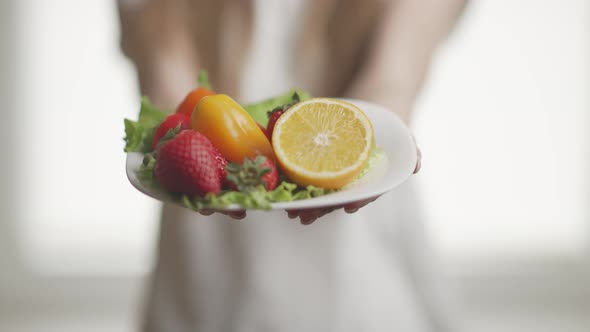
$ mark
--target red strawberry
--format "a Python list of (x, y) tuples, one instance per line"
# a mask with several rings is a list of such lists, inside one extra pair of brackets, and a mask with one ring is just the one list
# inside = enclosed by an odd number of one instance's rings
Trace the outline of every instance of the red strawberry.
[(260, 156), (256, 158), (255, 162), (258, 162), (259, 159), (263, 159), (263, 163), (259, 166), (264, 169), (269, 169), (270, 171), (263, 175), (262, 179), (266, 184), (266, 188), (268, 191), (273, 190), (277, 187), (278, 183), (279, 174), (276, 166), (272, 160), (268, 158)]
[(155, 178), (164, 188), (176, 193), (180, 193), (190, 195), (204, 195), (208, 193), (218, 194), (221, 189), (221, 182), (218, 163), (216, 156), (218, 152), (209, 140), (205, 136), (198, 132), (193, 130), (185, 130), (170, 140), (164, 143), (159, 147), (154, 172)]
[(155, 151), (160, 141), (166, 134), (170, 130), (179, 128), (179, 132), (186, 129), (190, 129), (190, 125), (191, 119), (187, 116), (181, 113), (174, 113), (167, 116), (157, 129), (154, 135), (152, 143), (152, 149)]
[(227, 181), (231, 189), (246, 192), (254, 190), (258, 186), (263, 184), (268, 191), (274, 190), (277, 186), (279, 177), (277, 168), (273, 161), (264, 156), (257, 156), (255, 159), (251, 158), (246, 158), (242, 164), (236, 163), (229, 163), (227, 166)]
[(266, 136), (266, 128), (264, 126), (257, 122), (258, 127), (265, 133)]
[(227, 161), (223, 156), (217, 149), (216, 151), (215, 158), (217, 163), (217, 167), (219, 172), (220, 179), (223, 181), (226, 177), (227, 175), (226, 171)]
[(268, 139), (272, 142), (272, 133), (273, 135), (275, 125), (278, 119), (291, 107), (296, 104), (300, 102), (300, 96), (295, 92), (292, 97), (290, 103), (285, 105), (279, 106), (275, 108), (267, 113), (269, 120), (265, 132)]
[(279, 118), (285, 111), (284, 109), (280, 108), (269, 113), (269, 119), (266, 130), (266, 135), (269, 140), (272, 144), (272, 136), (274, 129), (276, 123)]

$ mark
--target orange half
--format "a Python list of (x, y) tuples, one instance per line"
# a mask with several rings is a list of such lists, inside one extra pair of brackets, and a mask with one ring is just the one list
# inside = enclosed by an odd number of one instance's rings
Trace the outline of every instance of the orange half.
[(314, 98), (297, 104), (292, 107), (280, 117), (275, 126), (272, 138), (273, 148), (281, 169), (294, 182), (302, 186), (311, 185), (324, 188), (339, 189), (353, 180), (365, 167), (369, 159), (374, 140), (373, 128), (368, 118), (361, 109), (350, 103), (335, 99), (325, 98)]

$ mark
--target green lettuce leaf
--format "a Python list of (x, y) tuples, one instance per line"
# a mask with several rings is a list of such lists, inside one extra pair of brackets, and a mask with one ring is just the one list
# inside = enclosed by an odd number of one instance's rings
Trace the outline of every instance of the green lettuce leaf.
[(259, 123), (265, 127), (267, 126), (268, 122), (268, 116), (267, 112), (272, 110), (277, 107), (293, 103), (293, 98), (294, 94), (298, 95), (300, 100), (303, 101), (312, 98), (310, 94), (304, 91), (297, 89), (293, 89), (281, 95), (264, 100), (253, 104), (245, 105), (244, 108), (250, 115), (253, 118)]
[(125, 145), (124, 152), (131, 152), (136, 151), (141, 144), (143, 138), (144, 128), (140, 123), (128, 119), (124, 119), (125, 133)]
[(217, 195), (213, 195), (209, 194), (204, 197), (189, 197), (183, 194), (178, 201), (185, 207), (196, 210), (223, 208), (235, 203), (246, 209), (252, 209), (269, 210), (271, 207), (271, 203), (280, 202), (287, 202), (297, 200), (321, 196), (337, 191), (332, 189), (326, 189), (310, 186), (302, 188), (293, 183), (284, 181), (272, 191), (267, 191), (262, 185), (254, 190), (245, 193), (236, 191), (224, 191)]
[(151, 186), (157, 186), (157, 182), (154, 177), (153, 172), (155, 165), (156, 161), (154, 153), (147, 153), (144, 157), (140, 168), (137, 173), (140, 180), (145, 183)]
[(209, 90), (212, 90), (212, 87), (208, 79), (208, 72), (205, 70), (203, 69), (199, 71), (198, 78), (197, 83), (198, 81), (198, 86)]
[(370, 156), (366, 166), (365, 167), (359, 174), (356, 178), (355, 180), (357, 180), (363, 178), (370, 170), (378, 162), (384, 158), (385, 158), (385, 154), (384, 154), (383, 150), (376, 145), (374, 144), (372, 148)]
[(164, 119), (169, 112), (161, 110), (154, 106), (150, 101), (148, 97), (143, 97), (141, 101), (141, 106), (139, 116), (137, 121), (126, 119), (124, 120), (125, 130), (125, 152), (147, 152), (151, 151), (151, 144), (155, 130)]

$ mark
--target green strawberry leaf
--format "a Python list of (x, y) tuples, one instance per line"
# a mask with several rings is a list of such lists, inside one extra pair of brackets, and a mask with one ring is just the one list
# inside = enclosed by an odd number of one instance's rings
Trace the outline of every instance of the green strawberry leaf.
[(161, 146), (166, 142), (171, 140), (179, 134), (181, 130), (181, 124), (179, 124), (174, 128), (169, 129), (166, 133), (160, 140), (157, 145), (157, 149)]
[(262, 177), (273, 170), (269, 167), (263, 167), (267, 160), (266, 156), (257, 156), (254, 160), (247, 158), (241, 163), (230, 162), (226, 167), (227, 177), (226, 175), (227, 180), (234, 184), (239, 192), (248, 192), (253, 191), (260, 186), (266, 184)]
[(287, 110), (291, 107), (301, 101), (300, 100), (299, 93), (295, 92), (292, 97), (290, 103), (283, 105), (278, 106), (267, 112), (267, 117), (269, 121), (271, 117), (274, 113), (278, 112), (283, 111), (283, 112)]

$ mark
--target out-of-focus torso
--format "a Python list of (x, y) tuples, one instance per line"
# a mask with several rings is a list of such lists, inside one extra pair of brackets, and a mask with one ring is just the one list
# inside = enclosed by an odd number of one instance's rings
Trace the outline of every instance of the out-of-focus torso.
[[(306, 227), (288, 219), (284, 211), (249, 213), (245, 221), (236, 221), (218, 214), (207, 217), (173, 206), (164, 206), (157, 263), (149, 293), (145, 324), (146, 331), (210, 331), (214, 332), (307, 331), (430, 331), (432, 322), (419, 289), (428, 289), (426, 278), (416, 278), (412, 265), (421, 266), (426, 256), (421, 221), (417, 212), (411, 186), (406, 184), (352, 215), (337, 211)], [(255, 101), (294, 87), (306, 89), (316, 96), (339, 96), (347, 88), (364, 59), (367, 44), (385, 1), (321, 0), (312, 1), (280, 0), (241, 1), (237, 0), (168, 0), (183, 3), (186, 30), (192, 38), (190, 46), (196, 55), (194, 66), (208, 70), (216, 90), (234, 96), (241, 101)], [(126, 45), (134, 54), (132, 41)]]

